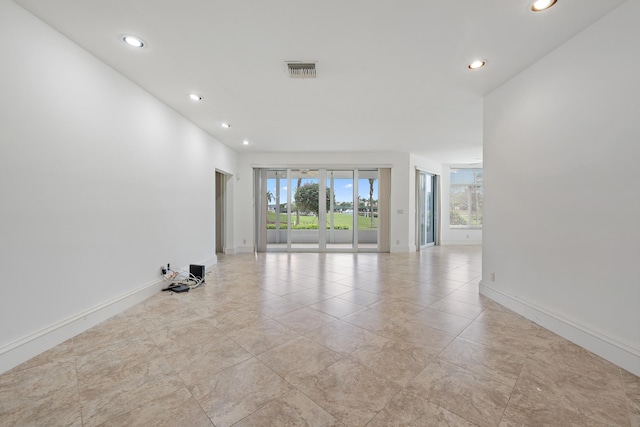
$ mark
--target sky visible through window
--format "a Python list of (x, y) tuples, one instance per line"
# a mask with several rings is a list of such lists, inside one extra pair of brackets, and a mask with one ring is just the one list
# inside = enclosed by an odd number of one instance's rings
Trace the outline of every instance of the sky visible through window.
[[(353, 180), (349, 179), (344, 179), (334, 178), (335, 200), (336, 203), (343, 202), (352, 202), (353, 186)], [(368, 179), (360, 179), (359, 182), (358, 195), (368, 200), (369, 196), (369, 183)], [(287, 183), (286, 179), (281, 179), (280, 182), (281, 185), (280, 192), (281, 203), (286, 203), (286, 199)], [(267, 189), (275, 198), (276, 192), (276, 180), (272, 178), (267, 180)], [(307, 183), (317, 183), (318, 179), (302, 179), (301, 185), (305, 185)], [(377, 178), (374, 182), (374, 199), (377, 199), (378, 191), (378, 182)], [(294, 192), (297, 185), (297, 179), (292, 179), (292, 185), (294, 188)], [(327, 189), (329, 186), (329, 180), (327, 180)]]

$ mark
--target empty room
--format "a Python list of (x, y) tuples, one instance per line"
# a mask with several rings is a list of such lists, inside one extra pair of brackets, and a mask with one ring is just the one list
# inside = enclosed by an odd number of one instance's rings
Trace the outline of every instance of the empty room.
[(640, 0), (292, 1), (162, 1), (0, 0), (0, 253), (2, 264), (0, 311), (0, 426), (609, 426), (640, 427), (640, 100), (639, 66)]

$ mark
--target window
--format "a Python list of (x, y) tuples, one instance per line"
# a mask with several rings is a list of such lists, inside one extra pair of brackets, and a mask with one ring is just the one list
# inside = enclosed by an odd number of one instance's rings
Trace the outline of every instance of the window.
[(483, 169), (459, 168), (461, 169), (451, 169), (450, 176), (450, 228), (482, 228), (483, 184)]

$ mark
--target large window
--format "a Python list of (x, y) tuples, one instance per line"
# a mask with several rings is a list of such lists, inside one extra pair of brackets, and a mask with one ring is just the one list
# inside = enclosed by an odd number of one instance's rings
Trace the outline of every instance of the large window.
[(389, 196), (390, 168), (358, 169), (340, 169), (324, 168), (306, 169), (282, 168), (278, 169), (254, 169), (254, 179), (256, 215), (256, 247), (259, 252), (270, 251), (333, 252), (389, 251)]
[(483, 169), (460, 168), (458, 169), (451, 169), (450, 178), (450, 224), (451, 228), (481, 228), (483, 217), (482, 211), (483, 201)]

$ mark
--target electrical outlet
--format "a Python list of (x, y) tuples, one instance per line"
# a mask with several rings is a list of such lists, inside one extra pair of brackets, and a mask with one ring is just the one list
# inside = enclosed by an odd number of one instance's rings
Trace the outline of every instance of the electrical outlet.
[(246, 244), (246, 239), (243, 239), (243, 244)]
[(396, 245), (399, 245), (399, 240), (396, 240)]
[(491, 281), (494, 282), (495, 282), (496, 277), (495, 272), (492, 272), (491, 275)]

